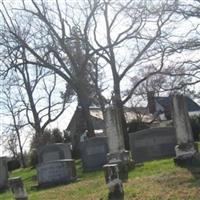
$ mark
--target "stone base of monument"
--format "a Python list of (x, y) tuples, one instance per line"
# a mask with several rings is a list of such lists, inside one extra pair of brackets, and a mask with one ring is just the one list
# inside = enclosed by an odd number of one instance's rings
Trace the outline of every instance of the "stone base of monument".
[(176, 145), (175, 147), (176, 157), (174, 159), (175, 164), (181, 166), (194, 166), (199, 165), (200, 167), (200, 159), (198, 151), (198, 146), (196, 144), (192, 143), (188, 143), (186, 144)]
[(10, 187), (13, 194), (14, 199), (17, 200), (28, 200), (28, 196), (26, 190), (24, 186), (21, 178), (19, 177), (13, 177), (15, 178), (10, 178), (9, 181), (9, 187)]
[(56, 185), (64, 183), (72, 182), (73, 181), (77, 179), (76, 172), (75, 163), (73, 159), (65, 159), (61, 160), (58, 160), (46, 162), (38, 165), (37, 168), (37, 174), (38, 186), (41, 187), (47, 187), (52, 185)]
[(105, 180), (107, 185), (109, 189), (108, 199), (111, 200), (115, 200), (122, 199), (124, 195), (123, 187), (122, 182), (120, 179), (119, 174), (119, 168), (118, 164), (107, 164), (105, 165), (104, 166), (104, 170)]
[(117, 164), (119, 169), (119, 176), (120, 180), (125, 181), (129, 180), (128, 179), (129, 162), (130, 159), (129, 155), (129, 151), (123, 150), (115, 153), (108, 153), (107, 155), (107, 159), (109, 164)]

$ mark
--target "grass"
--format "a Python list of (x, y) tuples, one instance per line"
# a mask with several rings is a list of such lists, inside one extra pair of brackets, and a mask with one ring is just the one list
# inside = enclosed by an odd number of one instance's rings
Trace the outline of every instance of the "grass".
[[(172, 159), (166, 159), (157, 161), (147, 162), (142, 165), (138, 166), (134, 169), (129, 172), (129, 180), (123, 184), (125, 193), (124, 199), (127, 200), (200, 200), (200, 179), (197, 179), (191, 175), (191, 173), (186, 169), (175, 166)], [(35, 181), (31, 177), (36, 174), (36, 171), (29, 168), (17, 170), (12, 173), (11, 176), (21, 176), (24, 181), (27, 191), (29, 195), (29, 200), (75, 200), (79, 199), (88, 200), (106, 200), (107, 198), (108, 190), (105, 183), (103, 171), (102, 170), (94, 172), (88, 173), (83, 173), (80, 165), (80, 161), (77, 161), (77, 172), (79, 177), (77, 181), (72, 183), (46, 189), (36, 190), (31, 190), (31, 185), (35, 185)], [(0, 200), (11, 200), (12, 196), (10, 190), (0, 194)]]

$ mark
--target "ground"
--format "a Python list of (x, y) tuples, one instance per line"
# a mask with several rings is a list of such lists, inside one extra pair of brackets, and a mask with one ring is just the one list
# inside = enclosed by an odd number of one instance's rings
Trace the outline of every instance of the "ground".
[[(147, 162), (142, 165), (138, 166), (134, 169), (129, 172), (129, 180), (124, 184), (124, 188), (125, 192), (124, 200), (200, 200), (200, 179), (193, 177), (191, 173), (186, 169), (175, 166), (172, 159), (166, 159), (157, 161)], [(36, 190), (31, 190), (31, 186), (35, 184), (35, 180), (32, 178), (36, 173), (36, 171), (30, 168), (17, 170), (13, 172), (10, 176), (21, 176), (23, 179), (27, 189), (29, 196), (29, 200), (75, 200), (79, 199), (86, 200), (106, 200), (108, 191), (105, 183), (103, 171), (99, 171), (88, 173), (83, 173), (80, 165), (80, 161), (77, 161), (78, 177), (77, 181), (73, 183), (50, 188), (46, 189)], [(12, 196), (10, 191), (0, 193), (0, 200), (12, 200)]]

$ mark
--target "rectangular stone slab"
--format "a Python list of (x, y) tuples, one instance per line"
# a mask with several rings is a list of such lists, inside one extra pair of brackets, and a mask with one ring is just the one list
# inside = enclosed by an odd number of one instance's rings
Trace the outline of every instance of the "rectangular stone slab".
[(88, 139), (83, 142), (81, 142), (81, 156), (84, 170), (86, 171), (90, 171), (102, 168), (102, 167), (107, 161), (108, 146), (107, 145), (107, 137), (94, 137)]
[(172, 127), (163, 127), (161, 128), (153, 128), (147, 129), (132, 133), (129, 134), (130, 149), (132, 156), (133, 160), (137, 163), (138, 163), (151, 160), (164, 158), (169, 157), (173, 157), (175, 156), (175, 152), (174, 148), (176, 144), (176, 138), (175, 129)]
[(8, 172), (7, 165), (7, 161), (6, 157), (0, 157), (0, 189), (3, 189), (7, 187), (8, 179)]
[(75, 163), (73, 159), (66, 159), (62, 160), (58, 160), (46, 162), (38, 165), (37, 168), (37, 173), (38, 185), (41, 186), (55, 185), (60, 184), (66, 182), (70, 182), (76, 179), (76, 174)]
[(41, 147), (37, 150), (38, 156), (38, 162), (41, 163), (51, 161), (62, 159), (70, 159), (72, 158), (71, 153), (70, 145), (69, 144), (61, 143), (54, 143), (56, 144), (51, 144), (45, 145)]

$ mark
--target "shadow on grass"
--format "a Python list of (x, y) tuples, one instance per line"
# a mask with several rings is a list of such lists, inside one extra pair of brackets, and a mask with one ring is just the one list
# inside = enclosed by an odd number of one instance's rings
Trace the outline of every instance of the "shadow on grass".
[(72, 185), (77, 183), (81, 181), (80, 179), (77, 179), (73, 181), (68, 182), (70, 181), (66, 182), (66, 181), (54, 183), (55, 184), (49, 184), (38, 186), (40, 185), (33, 185), (31, 188), (32, 191), (36, 191), (47, 190), (52, 188), (56, 188), (61, 186), (65, 186), (71, 184), (69, 185), (73, 184)]

